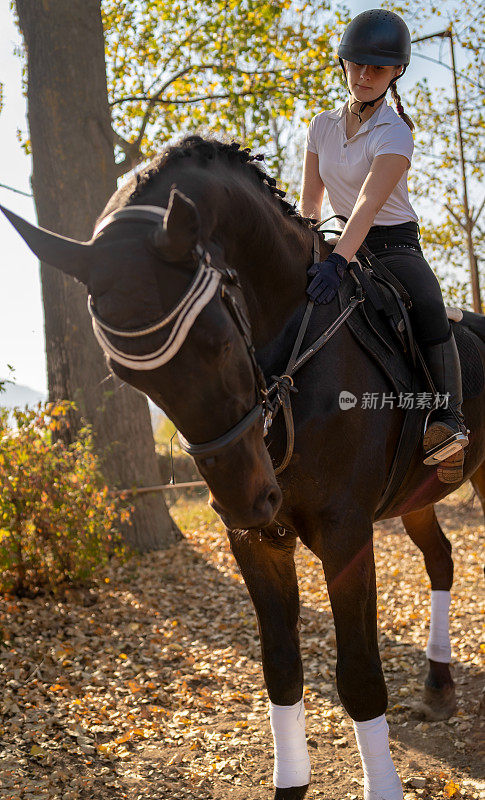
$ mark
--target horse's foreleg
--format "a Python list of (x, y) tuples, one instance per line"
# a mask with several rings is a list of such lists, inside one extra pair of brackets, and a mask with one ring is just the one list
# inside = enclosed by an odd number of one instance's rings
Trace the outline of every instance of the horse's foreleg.
[(305, 735), (303, 692), (303, 674), (298, 631), (299, 603), (298, 587), (294, 562), (295, 538), (286, 536), (282, 537), (262, 534), (261, 539), (257, 532), (229, 532), (231, 546), (254, 605), (257, 615), (261, 644), (263, 670), (270, 701), (270, 718), (274, 741), (275, 761), (274, 770), (275, 800), (302, 800), (307, 791), (310, 779), (310, 764)]
[(337, 687), (341, 701), (354, 722), (354, 728), (364, 771), (364, 800), (403, 800), (402, 786), (390, 755), (387, 724), (385, 716), (387, 705), (387, 693), (378, 648), (377, 633), (376, 585), (371, 523), (364, 525), (360, 516), (356, 514), (354, 527), (339, 530), (326, 537), (322, 547), (322, 559), (334, 618), (337, 644)]
[(426, 653), (428, 659), (429, 669), (425, 684), (423, 710), (426, 716), (434, 720), (450, 718), (456, 709), (456, 700), (454, 684), (450, 671), (451, 651), (449, 628), (449, 609), (451, 597), (450, 592), (453, 581), (453, 562), (451, 554), (451, 544), (442, 531), (435, 513), (434, 505), (430, 504), (423, 509), (403, 515), (402, 521), (407, 533), (423, 554), (427, 573), (431, 582), (431, 616), (429, 636)]

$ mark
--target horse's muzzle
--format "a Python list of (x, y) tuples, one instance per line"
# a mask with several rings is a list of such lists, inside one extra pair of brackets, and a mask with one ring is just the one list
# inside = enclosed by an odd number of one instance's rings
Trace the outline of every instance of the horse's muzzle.
[(238, 511), (233, 509), (229, 510), (225, 509), (216, 499), (211, 492), (209, 501), (211, 506), (220, 517), (226, 527), (231, 530), (238, 529), (263, 528), (272, 523), (281, 506), (282, 498), (281, 490), (276, 483), (268, 485), (258, 496), (252, 505), (248, 504), (248, 507)]

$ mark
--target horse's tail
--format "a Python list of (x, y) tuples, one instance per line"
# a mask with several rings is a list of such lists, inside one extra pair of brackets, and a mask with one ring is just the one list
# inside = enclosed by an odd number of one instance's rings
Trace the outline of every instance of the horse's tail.
[(462, 310), (463, 318), (461, 324), (467, 327), (481, 339), (485, 344), (485, 315), (466, 310)]

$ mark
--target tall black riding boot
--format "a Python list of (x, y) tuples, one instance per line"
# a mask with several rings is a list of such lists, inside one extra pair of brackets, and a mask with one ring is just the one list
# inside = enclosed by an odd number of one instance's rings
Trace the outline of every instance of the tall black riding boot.
[(426, 455), (424, 463), (428, 465), (439, 465), (437, 471), (438, 479), (445, 483), (453, 483), (461, 480), (463, 476), (464, 449), (468, 444), (468, 432), (462, 412), (462, 386), (460, 360), (454, 336), (452, 332), (450, 338), (446, 341), (438, 344), (423, 346), (423, 355), (438, 393), (443, 396), (449, 395), (447, 406), (439, 407), (431, 411), (427, 419), (423, 440), (423, 445)]

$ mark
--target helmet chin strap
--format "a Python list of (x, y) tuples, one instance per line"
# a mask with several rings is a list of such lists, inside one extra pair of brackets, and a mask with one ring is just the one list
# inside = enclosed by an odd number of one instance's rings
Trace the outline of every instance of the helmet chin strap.
[[(359, 102), (358, 100), (353, 101), (350, 105), (350, 112), (358, 117), (360, 123), (362, 123), (362, 114), (366, 107), (373, 107), (377, 101), (385, 97), (391, 85), (397, 82), (398, 78), (402, 77), (408, 65), (403, 65), (404, 68), (400, 74), (392, 79), (384, 92), (372, 101), (366, 101), (362, 103), (358, 111), (354, 112), (352, 109), (353, 105)], [(351, 93), (348, 84), (347, 75), (344, 64), (342, 58), (339, 58), (339, 61), (344, 73), (346, 79), (347, 87), (349, 94)]]

